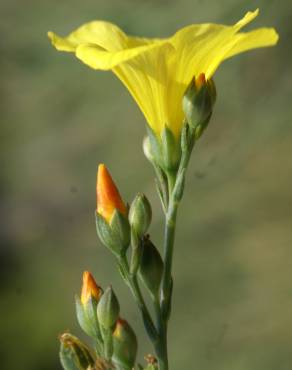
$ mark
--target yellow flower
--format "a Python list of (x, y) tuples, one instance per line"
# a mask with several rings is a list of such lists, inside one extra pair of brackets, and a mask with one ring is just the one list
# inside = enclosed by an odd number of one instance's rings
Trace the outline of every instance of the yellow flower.
[(145, 116), (148, 124), (159, 137), (166, 125), (177, 138), (180, 134), (183, 123), (182, 98), (184, 93), (192, 78), (204, 73), (207, 79), (211, 78), (218, 67), (224, 60), (251, 49), (275, 45), (278, 39), (276, 31), (271, 28), (262, 28), (245, 33), (239, 32), (241, 28), (253, 20), (258, 14), (258, 10), (247, 13), (239, 22), (231, 26), (216, 24), (205, 24), (191, 25), (181, 29), (172, 36), (164, 39), (148, 39), (129, 36), (116, 26), (108, 22), (96, 21), (85, 24), (63, 39), (50, 31), (48, 35), (56, 49), (61, 51), (72, 52), (83, 62), (94, 69), (105, 70), (112, 70), (125, 85), (139, 106)]

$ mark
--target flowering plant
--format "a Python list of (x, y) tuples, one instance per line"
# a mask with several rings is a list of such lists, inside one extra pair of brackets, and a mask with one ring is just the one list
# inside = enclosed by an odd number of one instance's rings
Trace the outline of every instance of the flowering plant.
[[(107, 369), (130, 370), (134, 368), (153, 370), (169, 370), (167, 331), (170, 317), (173, 285), (172, 267), (177, 211), (183, 195), (186, 172), (193, 148), (209, 124), (216, 98), (216, 88), (212, 77), (219, 66), (224, 60), (251, 49), (275, 45), (278, 39), (276, 31), (271, 28), (262, 28), (244, 33), (240, 30), (258, 15), (257, 11), (247, 13), (239, 22), (231, 26), (212, 24), (191, 25), (180, 30), (169, 38), (151, 39), (128, 36), (118, 27), (108, 22), (96, 21), (85, 24), (64, 38), (49, 31), (49, 38), (57, 50), (74, 53), (78, 59), (93, 69), (110, 70), (124, 83), (146, 118), (147, 135), (143, 144), (144, 154), (154, 167), (157, 187), (165, 217), (163, 256), (152, 241), (148, 231), (151, 222), (152, 208), (145, 195), (139, 193), (129, 207), (123, 200), (106, 166), (101, 163), (98, 168), (97, 181), (97, 205), (95, 214), (97, 233), (101, 241), (115, 256), (118, 269), (123, 279), (131, 291), (140, 311), (145, 328), (154, 348), (154, 355), (147, 357), (147, 367), (136, 362), (137, 348), (137, 338), (129, 323), (120, 317), (120, 304), (112, 287), (102, 290), (89, 272), (84, 272), (81, 297), (76, 297), (77, 319), (83, 331), (92, 338), (94, 348), (90, 348), (73, 335), (66, 333), (60, 337), (61, 344), (60, 357), (64, 370), (81, 369)], [(144, 285), (153, 305), (153, 313), (148, 307), (141, 291), (140, 283)]]

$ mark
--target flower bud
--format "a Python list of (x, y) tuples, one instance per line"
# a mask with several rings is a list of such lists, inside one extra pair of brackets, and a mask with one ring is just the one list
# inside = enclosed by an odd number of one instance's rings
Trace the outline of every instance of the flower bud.
[(112, 361), (114, 365), (118, 368), (133, 368), (135, 363), (137, 353), (137, 349), (138, 345), (136, 336), (133, 330), (127, 322), (127, 321), (118, 318), (113, 335), (113, 352)]
[(97, 193), (97, 211), (109, 224), (113, 216), (115, 210), (119, 210), (121, 214), (123, 214), (126, 218), (127, 214), (127, 208), (123, 201), (115, 184), (113, 181), (111, 176), (104, 164), (100, 164), (98, 168), (97, 179), (97, 185), (96, 189)]
[(83, 274), (83, 283), (81, 291), (81, 299), (77, 295), (75, 298), (77, 319), (81, 328), (82, 328), (85, 333), (94, 338), (98, 341), (101, 340), (101, 336), (96, 312), (97, 305), (103, 293), (102, 288), (97, 285), (93, 277), (90, 272), (86, 271)]
[(103, 328), (108, 329), (112, 328), (118, 319), (120, 308), (118, 300), (114, 292), (113, 291), (112, 287), (108, 287), (105, 291), (98, 304), (97, 309), (97, 315), (99, 323), (101, 324)]
[(155, 296), (158, 294), (163, 272), (163, 262), (159, 252), (152, 242), (147, 238), (143, 238), (143, 247), (140, 265), (139, 270), (139, 275), (142, 281), (151, 294)]
[(216, 98), (216, 90), (215, 85), (212, 79), (206, 80), (203, 73), (196, 78), (194, 77), (187, 89), (184, 95), (182, 104), (186, 119), (190, 126), (195, 129), (195, 134), (197, 139), (201, 135), (203, 131), (207, 126), (209, 122), (212, 112), (213, 106), (215, 102)]
[(94, 356), (91, 352), (89, 348), (76, 337), (69, 333), (65, 333), (60, 336), (61, 347), (60, 348), (60, 360), (62, 365), (65, 370), (70, 370), (75, 369), (86, 370), (94, 366)]
[(86, 270), (83, 274), (83, 283), (81, 293), (81, 302), (84, 306), (88, 302), (90, 298), (92, 298), (96, 300), (97, 303), (99, 301), (101, 297), (103, 292), (101, 287), (98, 286), (91, 273), (87, 271)]
[(138, 237), (139, 237), (143, 236), (148, 229), (151, 222), (152, 213), (151, 206), (148, 200), (144, 194), (138, 194), (133, 201), (130, 208), (129, 215), (129, 219), (131, 227), (133, 228)]
[(121, 197), (110, 175), (105, 166), (101, 164), (98, 169), (97, 180), (97, 199), (96, 222), (97, 232), (99, 237), (103, 244), (107, 247), (118, 257), (125, 252), (130, 242), (130, 226), (127, 217), (128, 210)]

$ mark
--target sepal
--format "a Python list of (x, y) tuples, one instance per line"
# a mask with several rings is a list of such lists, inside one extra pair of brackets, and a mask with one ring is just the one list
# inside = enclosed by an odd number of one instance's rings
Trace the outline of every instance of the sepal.
[(125, 252), (129, 245), (130, 241), (130, 226), (128, 221), (125, 216), (121, 214), (118, 210), (115, 210), (109, 225), (107, 222), (99, 213), (95, 212), (97, 233), (102, 243), (114, 253), (118, 257)]
[(144, 139), (143, 149), (145, 155), (150, 162), (161, 166), (163, 163), (162, 151), (161, 142), (160, 138), (154, 132), (151, 127), (147, 125), (146, 127), (148, 136), (147, 139)]
[(152, 295), (157, 296), (158, 294), (163, 272), (163, 262), (161, 256), (159, 252), (152, 242), (146, 236), (143, 240), (143, 249), (142, 253), (140, 266), (139, 271), (139, 276), (145, 286)]
[(130, 243), (130, 225), (128, 220), (120, 211), (116, 209), (113, 214), (111, 221), (110, 220), (110, 225), (113, 232), (117, 237), (120, 241), (121, 250), (125, 252), (128, 247)]
[(86, 304), (82, 304), (80, 299), (77, 294), (75, 297), (76, 313), (77, 319), (79, 324), (81, 328), (86, 334), (100, 342), (101, 340), (101, 334), (96, 312), (97, 306), (97, 301), (92, 297), (88, 300)]
[(147, 126), (148, 140), (144, 139), (144, 143), (143, 147), (145, 155), (151, 162), (155, 164), (161, 168), (166, 172), (174, 172), (177, 170), (181, 156), (180, 139), (175, 137), (171, 130), (166, 126), (164, 128), (160, 136), (157, 136), (149, 126)]
[(174, 172), (177, 170), (181, 156), (180, 140), (176, 138), (175, 137), (172, 132), (168, 127), (165, 127), (162, 132), (161, 136), (162, 144), (162, 154), (164, 166), (163, 166), (166, 172), (172, 171), (170, 172)]
[(130, 274), (132, 275), (136, 275), (140, 265), (141, 261), (142, 254), (143, 248), (143, 244), (141, 238), (138, 238), (138, 237), (133, 229), (132, 232), (132, 239), (131, 237), (132, 243), (132, 250), (130, 264)]

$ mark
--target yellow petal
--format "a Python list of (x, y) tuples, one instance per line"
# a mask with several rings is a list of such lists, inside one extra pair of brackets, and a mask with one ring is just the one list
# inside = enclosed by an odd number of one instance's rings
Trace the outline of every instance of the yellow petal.
[(169, 104), (168, 97), (168, 90), (172, 83), (172, 78), (168, 71), (167, 59), (170, 58), (175, 49), (167, 42), (163, 43), (157, 43), (156, 45), (126, 62), (119, 65), (112, 70), (125, 85), (139, 106), (151, 128), (159, 135), (165, 126), (170, 126), (170, 119), (168, 116), (168, 108)]
[(139, 46), (147, 43), (148, 39), (129, 37), (118, 27), (110, 22), (98, 21), (94, 21), (85, 24), (74, 31), (64, 38), (60, 37), (52, 32), (48, 32), (48, 35), (53, 45), (57, 50), (70, 52), (74, 52), (79, 45), (86, 44), (93, 44), (108, 51), (117, 51), (122, 50), (125, 48)]
[(234, 35), (244, 26), (255, 18), (258, 14), (258, 9), (254, 12), (249, 12), (238, 22), (233, 26), (229, 26), (214, 24), (207, 24), (188, 26), (179, 31), (173, 36), (172, 41), (176, 48), (178, 57), (177, 62), (176, 78), (182, 83), (188, 84), (191, 80), (193, 76), (197, 76), (204, 72), (206, 78), (210, 78), (214, 73), (216, 69), (236, 42)]
[(92, 44), (83, 44), (79, 45), (76, 49), (76, 56), (83, 62), (89, 66), (94, 69), (107, 70), (113, 69), (113, 68), (122, 63), (124, 63), (134, 58), (140, 54), (147, 52), (154, 48), (161, 46), (158, 42), (146, 45), (132, 48), (127, 48), (122, 50), (116, 51), (111, 52), (104, 49), (99, 46)]
[(238, 22), (232, 26), (228, 26), (216, 24), (209, 24), (193, 25), (183, 28), (170, 39), (175, 48), (175, 60), (169, 60), (168, 63), (169, 74), (173, 76), (173, 89), (169, 89), (168, 98), (170, 103), (168, 107), (168, 116), (171, 122), (172, 131), (177, 132), (181, 131), (182, 119), (183, 115), (182, 110), (181, 103), (183, 95), (187, 87), (194, 76), (198, 76), (203, 72), (208, 79), (212, 76), (220, 64), (226, 59), (236, 54), (255, 48), (273, 45), (277, 42), (277, 33), (272, 29), (262, 29), (246, 33), (237, 33), (241, 28), (250, 22), (258, 15), (259, 11), (257, 10), (253, 12), (249, 12)]
[(261, 28), (254, 31), (249, 32), (245, 33), (240, 33), (234, 36), (235, 41), (234, 45), (225, 56), (224, 59), (226, 59), (243, 52), (257, 48), (272, 46), (276, 44), (279, 38), (277, 32), (272, 28)]

